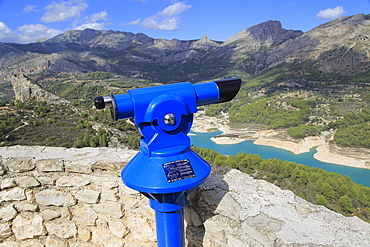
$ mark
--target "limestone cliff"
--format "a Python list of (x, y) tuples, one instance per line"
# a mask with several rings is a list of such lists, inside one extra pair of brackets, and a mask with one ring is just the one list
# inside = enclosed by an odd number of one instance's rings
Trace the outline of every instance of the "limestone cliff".
[[(155, 223), (153, 211), (149, 206), (147, 198), (123, 185), (120, 178), (120, 170), (137, 152), (125, 149), (95, 148), (72, 149), (36, 146), (32, 147), (0, 147), (0, 247), (11, 246), (53, 246), (90, 247), (107, 246), (111, 247), (134, 246), (156, 246)], [(212, 167), (212, 174), (208, 180), (189, 196), (189, 204), (185, 207), (186, 233), (187, 246), (348, 246), (370, 246), (370, 225), (356, 217), (345, 217), (322, 206), (314, 205), (296, 196), (290, 191), (283, 190), (265, 181), (253, 179), (248, 175), (235, 170)]]
[(15, 100), (18, 100), (22, 102), (26, 102), (32, 98), (39, 102), (46, 102), (50, 104), (61, 104), (70, 105), (71, 103), (67, 100), (61, 98), (53, 94), (42, 88), (38, 85), (22, 74), (20, 74), (11, 76), (11, 82), (15, 95)]

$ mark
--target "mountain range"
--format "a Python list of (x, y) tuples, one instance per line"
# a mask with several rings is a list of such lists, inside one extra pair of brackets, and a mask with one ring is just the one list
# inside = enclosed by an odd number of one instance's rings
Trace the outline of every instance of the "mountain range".
[(53, 38), (29, 44), (0, 43), (0, 82), (7, 82), (12, 74), (19, 74), (52, 76), (58, 73), (75, 73), (101, 71), (114, 73), (131, 77), (143, 78), (162, 83), (166, 83), (174, 81), (189, 81), (193, 82), (233, 76), (245, 77), (256, 76), (276, 68), (281, 69), (292, 74), (309, 74), (313, 71), (320, 73), (329, 73), (344, 77), (368, 71), (370, 67), (370, 15), (359, 14), (354, 16), (342, 17), (328, 22), (305, 33), (301, 31), (284, 29), (279, 21), (267, 21), (244, 30), (238, 33), (224, 42), (214, 41), (205, 36), (198, 40), (183, 41), (176, 39), (169, 40), (163, 39), (155, 39), (141, 33), (135, 34), (127, 32), (113, 31), (101, 31), (89, 29), (68, 31)]

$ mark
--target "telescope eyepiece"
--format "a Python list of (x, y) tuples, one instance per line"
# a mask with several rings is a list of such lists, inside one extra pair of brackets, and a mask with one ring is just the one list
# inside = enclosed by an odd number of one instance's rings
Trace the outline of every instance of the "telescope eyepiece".
[(97, 109), (104, 109), (105, 107), (105, 105), (104, 100), (102, 96), (98, 96), (94, 98), (94, 102), (96, 110)]
[(103, 96), (98, 96), (94, 98), (94, 102), (96, 109), (103, 109), (107, 107), (111, 107), (113, 105), (112, 100), (112, 96), (108, 96), (102, 97)]

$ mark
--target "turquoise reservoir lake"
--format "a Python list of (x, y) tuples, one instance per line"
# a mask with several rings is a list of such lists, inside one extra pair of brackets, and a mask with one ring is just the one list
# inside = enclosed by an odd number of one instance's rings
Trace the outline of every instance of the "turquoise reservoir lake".
[(220, 131), (214, 131), (216, 132), (202, 133), (191, 132), (189, 136), (191, 140), (191, 144), (198, 147), (211, 149), (219, 153), (226, 155), (235, 155), (241, 152), (256, 154), (260, 155), (263, 159), (277, 158), (301, 164), (312, 167), (316, 167), (331, 172), (335, 172), (344, 175), (348, 175), (354, 182), (370, 187), (370, 169), (362, 169), (322, 162), (313, 158), (314, 153), (316, 153), (316, 149), (313, 149), (309, 152), (296, 155), (289, 151), (272, 147), (253, 144), (253, 141), (246, 141), (236, 144), (229, 144), (225, 145), (217, 144), (210, 140), (210, 138), (221, 134), (223, 133)]

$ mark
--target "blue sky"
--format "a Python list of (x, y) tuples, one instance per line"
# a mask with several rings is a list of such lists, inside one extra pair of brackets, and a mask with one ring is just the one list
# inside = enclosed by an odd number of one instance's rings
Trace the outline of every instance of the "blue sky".
[(80, 29), (91, 28), (101, 30), (110, 30), (143, 33), (154, 38), (189, 40), (198, 39), (207, 34), (212, 40), (224, 41), (240, 31), (265, 21), (272, 20), (278, 20), (282, 22), (283, 28), (299, 30), (306, 32), (325, 22), (338, 17), (358, 14), (362, 13), (369, 14), (370, 6), (370, 0), (312, 0), (308, 1), (298, 0), (162, 0), (67, 0), (63, 1), (57, 0), (39, 0), (35, 1), (17, 0), (0, 0), (0, 42), (30, 43), (42, 38), (49, 38), (72, 29)]

